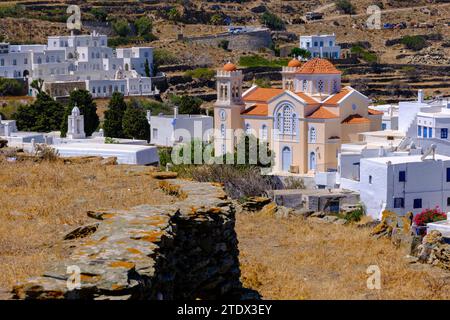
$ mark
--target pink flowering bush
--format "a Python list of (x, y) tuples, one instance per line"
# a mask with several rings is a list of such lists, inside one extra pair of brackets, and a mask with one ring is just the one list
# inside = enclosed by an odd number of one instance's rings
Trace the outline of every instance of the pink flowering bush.
[(414, 222), (416, 226), (426, 226), (427, 222), (428, 223), (439, 221), (447, 219), (447, 215), (439, 209), (439, 207), (438, 206), (433, 209), (425, 209), (414, 217)]

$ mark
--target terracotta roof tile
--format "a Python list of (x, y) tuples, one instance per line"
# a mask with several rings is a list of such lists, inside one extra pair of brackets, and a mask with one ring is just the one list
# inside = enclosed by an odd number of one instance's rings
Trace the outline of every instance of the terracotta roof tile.
[(330, 106), (337, 106), (339, 101), (347, 95), (351, 90), (347, 88), (342, 88), (341, 91), (331, 96), (327, 99), (324, 101), (323, 105)]
[(247, 102), (253, 102), (251, 101), (258, 102), (266, 102), (272, 98), (280, 94), (284, 91), (283, 89), (273, 88), (257, 88), (252, 91), (243, 97), (243, 100)]
[(341, 74), (341, 71), (340, 71), (329, 61), (325, 59), (319, 58), (314, 58), (305, 63), (302, 67), (300, 67), (296, 73), (301, 74)]
[(384, 112), (376, 110), (369, 108), (368, 107), (368, 111), (369, 115), (383, 115), (384, 113)]
[(267, 116), (268, 114), (268, 105), (266, 104), (255, 104), (257, 105), (251, 106), (245, 110), (241, 113), (242, 115), (259, 116)]
[(342, 121), (342, 123), (351, 124), (357, 124), (366, 123), (370, 123), (370, 120), (358, 114), (354, 114), (347, 117), (347, 118)]
[(298, 96), (308, 104), (314, 105), (315, 104), (319, 104), (321, 103), (317, 101), (308, 95), (302, 92), (296, 92), (295, 94)]
[(338, 116), (332, 112), (321, 106), (322, 107), (320, 107), (310, 115), (306, 118), (315, 119), (330, 119), (337, 118)]

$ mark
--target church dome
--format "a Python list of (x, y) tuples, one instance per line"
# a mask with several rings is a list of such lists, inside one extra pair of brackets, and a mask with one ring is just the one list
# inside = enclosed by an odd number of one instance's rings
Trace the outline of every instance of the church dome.
[(341, 74), (341, 71), (340, 71), (329, 61), (325, 59), (319, 58), (315, 58), (310, 60), (303, 64), (303, 66), (296, 72), (299, 74)]
[(227, 71), (229, 72), (234, 71), (238, 70), (237, 69), (236, 65), (230, 62), (226, 63), (223, 67), (223, 71)]
[(297, 68), (301, 67), (302, 64), (301, 63), (298, 59), (294, 57), (293, 59), (289, 61), (288, 66), (288, 67)]

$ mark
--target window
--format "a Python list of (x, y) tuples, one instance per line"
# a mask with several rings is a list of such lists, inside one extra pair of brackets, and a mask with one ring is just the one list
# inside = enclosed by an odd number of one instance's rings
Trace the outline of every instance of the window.
[(428, 134), (429, 132), (429, 138), (432, 138), (433, 136), (432, 132), (433, 132), (431, 127), (427, 130), (429, 130)]
[(250, 124), (247, 123), (245, 127), (246, 134), (249, 135), (251, 134), (251, 128)]
[(413, 207), (414, 209), (418, 209), (422, 208), (422, 199), (414, 199), (413, 203)]
[(24, 58), (24, 63), (25, 65), (28, 64), (28, 59), (26, 58)]
[(286, 134), (291, 134), (292, 132), (292, 119), (291, 121), (292, 115), (292, 111), (291, 107), (287, 106), (284, 106), (283, 111), (283, 133)]
[(221, 124), (221, 138), (225, 138), (226, 134), (226, 131), (225, 124)]
[(320, 41), (320, 47), (323, 47), (324, 46), (324, 42), (322, 41)]
[(423, 127), (423, 138), (427, 138), (428, 136), (428, 131), (427, 127)]
[(333, 41), (329, 41), (329, 46), (332, 47), (333, 45)]
[(306, 92), (307, 90), (308, 82), (305, 80), (303, 80), (303, 92)]
[(157, 139), (158, 137), (158, 129), (157, 128), (153, 128), (153, 132), (152, 136), (153, 134), (153, 139)]
[(15, 59), (13, 59), (13, 65), (16, 66), (17, 64), (17, 60)]
[(443, 128), (442, 130), (441, 128), (441, 139), (447, 139), (448, 137), (448, 130), (447, 128)]
[(447, 206), (450, 206), (450, 197), (448, 197), (447, 200)]
[(372, 175), (369, 175), (369, 184), (372, 184)]
[(446, 181), (449, 182), (450, 182), (450, 168), (447, 168), (446, 171)]
[(313, 127), (310, 128), (309, 137), (310, 143), (315, 143), (316, 141), (316, 129)]
[(261, 137), (263, 140), (267, 140), (268, 138), (268, 132), (267, 125), (263, 124), (262, 126), (261, 133)]
[(406, 180), (406, 172), (404, 171), (399, 171), (399, 182), (405, 182)]
[(404, 208), (404, 198), (394, 198), (394, 208)]
[(418, 126), (417, 136), (419, 137), (422, 136), (422, 126)]
[(3, 59), (0, 60), (0, 65), (3, 66), (4, 66), (5, 62), (5, 60)]
[(324, 82), (323, 80), (319, 80), (318, 83), (318, 92), (320, 93), (324, 92)]
[(317, 47), (318, 46), (318, 42), (314, 42), (314, 46)]
[(386, 123), (382, 123), (382, 130), (386, 130), (387, 128), (387, 127)]

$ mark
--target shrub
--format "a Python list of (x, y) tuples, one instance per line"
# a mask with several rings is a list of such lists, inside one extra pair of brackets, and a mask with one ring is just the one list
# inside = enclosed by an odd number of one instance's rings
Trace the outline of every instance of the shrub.
[(301, 178), (297, 178), (290, 176), (284, 180), (285, 189), (304, 189), (306, 188), (304, 182), (305, 181)]
[(130, 139), (139, 139), (149, 141), (150, 137), (150, 129), (148, 121), (146, 117), (145, 111), (139, 104), (132, 100), (127, 106), (126, 112), (124, 112), (122, 124), (124, 136)]
[(186, 95), (180, 96), (175, 95), (171, 95), (170, 98), (171, 102), (179, 108), (179, 113), (182, 114), (201, 114), (202, 112), (201, 106), (203, 102), (203, 100), (199, 98), (191, 96)]
[(25, 86), (20, 82), (14, 79), (0, 78), (0, 96), (18, 96), (23, 95), (26, 93)]
[(261, 23), (265, 25), (269, 28), (273, 30), (285, 30), (285, 25), (282, 19), (276, 15), (270, 12), (266, 11), (261, 17)]
[(361, 220), (361, 219), (364, 215), (365, 214), (364, 209), (362, 205), (359, 205), (358, 208), (344, 215), (344, 219), (345, 219), (349, 222), (357, 222)]
[(269, 60), (261, 56), (257, 55), (251, 55), (247, 56), (241, 56), (239, 60), (239, 65), (243, 66), (244, 67), (259, 67), (263, 66), (270, 67), (277, 67), (286, 66), (289, 60), (289, 59), (282, 58), (284, 59), (279, 59)]
[(59, 130), (64, 114), (64, 107), (59, 103), (52, 99), (49, 95), (44, 92), (38, 94), (36, 101), (32, 104), (19, 106), (16, 112), (11, 117), (17, 121), (17, 126), (19, 130), (24, 131), (49, 132), (52, 131)]
[(150, 110), (153, 115), (157, 115), (161, 113), (164, 114), (171, 114), (173, 111), (172, 107), (165, 103), (160, 102), (155, 100), (143, 100), (133, 99), (131, 100), (138, 104), (145, 110)]
[(159, 66), (166, 65), (170, 65), (178, 63), (178, 58), (171, 52), (167, 50), (163, 49), (155, 49), (154, 51), (154, 55), (153, 59), (155, 71), (154, 72), (156, 73)]
[(104, 133), (106, 137), (113, 137), (120, 138), (124, 137), (122, 124), (123, 118), (124, 113), (127, 107), (124, 98), (123, 94), (115, 92), (109, 102), (108, 108), (105, 112), (105, 119), (103, 125)]
[(190, 70), (189, 70), (185, 72), (185, 76), (189, 76), (196, 79), (205, 80), (209, 80), (213, 79), (215, 75), (215, 71), (211, 69), (207, 68), (196, 68), (198, 69)]
[(105, 22), (107, 21), (108, 15), (106, 11), (102, 8), (92, 8), (90, 11), (90, 13), (94, 16), (95, 20), (101, 22)]
[(291, 50), (291, 54), (289, 54), (293, 57), (299, 57), (303, 58), (308, 59), (311, 57), (311, 52), (305, 49), (296, 47)]
[(346, 14), (355, 14), (355, 8), (353, 4), (348, 0), (336, 0), (335, 3), (337, 9), (342, 12)]
[(229, 49), (228, 50), (229, 44), (229, 40), (221, 40), (218, 45), (218, 47), (228, 51)]
[(142, 16), (135, 21), (134, 25), (136, 26), (137, 34), (140, 36), (144, 36), (152, 33), (153, 24), (151, 19), (146, 16)]
[(439, 221), (445, 220), (447, 219), (447, 215), (438, 208), (440, 207), (437, 207), (433, 209), (425, 209), (420, 213), (415, 216), (413, 220), (416, 226), (425, 226), (429, 223)]
[(271, 83), (270, 79), (266, 78), (259, 78), (255, 80), (255, 84), (259, 87), (264, 88), (269, 88), (271, 87)]
[(114, 22), (112, 26), (115, 33), (121, 37), (126, 37), (130, 35), (131, 33), (131, 28), (127, 20), (123, 19), (122, 19)]
[(52, 162), (57, 161), (59, 157), (59, 154), (57, 150), (44, 144), (37, 144), (36, 147), (35, 152), (35, 156), (41, 160)]
[(416, 35), (414, 36), (406, 36), (402, 37), (401, 42), (401, 43), (405, 45), (405, 47), (411, 50), (418, 51), (426, 47), (427, 46), (427, 42), (423, 36)]

